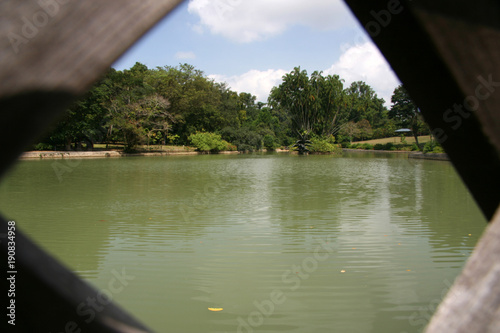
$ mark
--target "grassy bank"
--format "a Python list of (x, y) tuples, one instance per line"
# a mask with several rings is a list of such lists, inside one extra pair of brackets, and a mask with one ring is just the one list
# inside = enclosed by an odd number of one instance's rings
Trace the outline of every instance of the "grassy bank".
[[(379, 144), (385, 144), (389, 143), (400, 144), (401, 142), (401, 136), (397, 136), (393, 137), (385, 138), (371, 140), (359, 141), (353, 141), (353, 144), (357, 143), (362, 144), (367, 143), (372, 145)], [(420, 144), (425, 143), (431, 141), (431, 140), (430, 136), (419, 136), (418, 139)], [(415, 140), (413, 136), (406, 136), (406, 142), (407, 144), (411, 144), (415, 143)]]

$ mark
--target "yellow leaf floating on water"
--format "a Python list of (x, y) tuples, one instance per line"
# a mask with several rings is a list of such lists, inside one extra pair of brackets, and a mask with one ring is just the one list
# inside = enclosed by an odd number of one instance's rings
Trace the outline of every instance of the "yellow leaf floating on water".
[(347, 272), (344, 270), (339, 271), (342, 273), (343, 273)]
[(223, 310), (223, 308), (209, 308), (207, 309), (214, 312), (218, 312)]

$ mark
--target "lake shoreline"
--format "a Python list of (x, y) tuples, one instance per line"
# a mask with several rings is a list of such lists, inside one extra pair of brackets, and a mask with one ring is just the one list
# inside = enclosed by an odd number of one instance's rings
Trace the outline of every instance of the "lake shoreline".
[[(72, 159), (95, 158), (114, 158), (127, 157), (146, 156), (150, 157), (157, 156), (167, 156), (174, 155), (178, 156), (201, 155), (207, 154), (207, 153), (192, 151), (158, 151), (148, 152), (126, 153), (115, 150), (104, 150), (100, 151), (31, 151), (25, 152), (18, 158), (22, 160), (47, 159)], [(410, 151), (373, 150), (353, 149), (344, 148), (342, 151), (347, 152), (352, 152), (367, 153), (365, 152), (380, 153), (408, 154), (408, 158), (417, 159), (436, 160), (449, 161), (447, 154), (443, 153), (442, 154), (432, 153), (423, 154), (422, 152)], [(238, 154), (241, 152), (235, 151), (222, 151), (217, 154)], [(275, 150), (279, 153), (294, 153), (287, 150)]]
[(360, 152), (367, 153), (365, 152), (384, 153), (407, 154), (409, 159), (421, 159), (430, 160), (451, 161), (446, 153), (427, 153), (425, 154), (419, 151), (403, 151), (381, 150), (373, 150), (355, 149), (351, 149), (343, 148), (342, 150), (345, 152)]
[[(31, 151), (25, 152), (18, 158), (23, 160), (32, 159), (71, 159), (94, 158), (116, 158), (123, 157), (146, 156), (158, 156), (181, 155), (202, 155), (207, 153), (191, 151), (164, 151), (148, 152), (126, 153), (114, 150), (105, 150), (101, 151)], [(234, 151), (223, 151), (218, 154), (237, 154), (240, 152)]]

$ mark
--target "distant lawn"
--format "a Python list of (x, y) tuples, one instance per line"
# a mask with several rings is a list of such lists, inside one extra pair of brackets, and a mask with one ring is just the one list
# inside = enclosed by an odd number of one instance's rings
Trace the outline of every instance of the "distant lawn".
[[(366, 143), (374, 145), (376, 144), (380, 144), (393, 143), (397, 144), (401, 143), (401, 139), (400, 135), (395, 137), (385, 138), (371, 140), (361, 141), (353, 141), (353, 145), (355, 143)], [(419, 143), (425, 143), (431, 140), (430, 136), (420, 136), (418, 137)], [(415, 140), (413, 136), (406, 136), (406, 143), (411, 144), (415, 143)]]

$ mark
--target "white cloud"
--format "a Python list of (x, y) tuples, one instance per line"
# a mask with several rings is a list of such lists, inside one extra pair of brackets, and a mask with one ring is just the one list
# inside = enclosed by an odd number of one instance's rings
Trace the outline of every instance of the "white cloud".
[(288, 28), (295, 25), (301, 25), (322, 30), (333, 29), (344, 27), (352, 22), (352, 15), (346, 5), (340, 0), (310, 0), (306, 1), (300, 0), (211, 0), (190, 0), (188, 7), (189, 13), (198, 15), (200, 19), (199, 25), (206, 27), (214, 34), (218, 34), (235, 41), (245, 43), (260, 40), (283, 33)]
[[(352, 82), (359, 81), (363, 81), (372, 87), (379, 97), (384, 99), (387, 107), (390, 107), (390, 101), (393, 91), (400, 83), (398, 79), (380, 52), (372, 42), (366, 42), (359, 45), (342, 47), (343, 52), (338, 61), (329, 68), (323, 71), (324, 75), (336, 74), (346, 81), (343, 87), (347, 88)], [(272, 88), (281, 84), (283, 76), (292, 70), (274, 69), (270, 69), (265, 71), (252, 70), (240, 75), (228, 76), (216, 74), (208, 76), (218, 82), (226, 82), (231, 90), (239, 92), (247, 92), (256, 96), (258, 101), (266, 102)]]
[(282, 78), (288, 71), (277, 69), (278, 70), (270, 69), (265, 71), (251, 70), (241, 75), (230, 76), (218, 75), (210, 75), (209, 77), (218, 82), (226, 82), (231, 90), (239, 92), (246, 92), (256, 96), (257, 97), (257, 101), (266, 102), (269, 94), (272, 88), (281, 84)]
[(386, 60), (375, 45), (371, 42), (367, 42), (363, 44), (346, 47), (343, 52), (338, 61), (328, 69), (324, 71), (324, 74), (337, 74), (346, 81), (345, 86), (349, 86), (352, 82), (359, 81), (364, 81), (373, 88), (378, 95), (386, 101), (386, 106), (389, 106), (393, 90), (401, 83), (388, 64)]
[(175, 54), (175, 58), (178, 59), (195, 59), (196, 57), (195, 53), (193, 52), (178, 52)]

